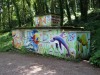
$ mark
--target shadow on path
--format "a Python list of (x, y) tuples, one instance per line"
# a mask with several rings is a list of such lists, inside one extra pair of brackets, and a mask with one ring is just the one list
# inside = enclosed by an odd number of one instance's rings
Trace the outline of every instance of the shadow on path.
[(38, 55), (34, 54), (36, 55), (31, 54), (33, 55), (22, 55), (15, 53), (0, 53), (0, 75), (100, 75), (100, 70), (99, 68), (95, 68), (90, 65), (87, 63), (81, 62), (79, 63), (73, 62), (62, 60), (60, 60), (55, 58), (47, 57), (49, 58)]

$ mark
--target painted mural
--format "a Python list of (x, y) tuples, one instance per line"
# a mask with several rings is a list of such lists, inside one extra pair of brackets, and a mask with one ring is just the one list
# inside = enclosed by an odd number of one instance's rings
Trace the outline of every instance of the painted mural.
[(13, 41), (12, 42), (13, 46), (19, 49), (21, 49), (22, 45), (23, 47), (23, 43), (22, 39), (23, 41), (22, 34), (20, 31), (21, 30), (15, 30), (13, 31), (12, 32)]
[[(19, 46), (19, 49), (22, 45), (29, 50), (33, 51), (37, 53), (44, 54), (48, 54), (60, 57), (66, 58), (69, 57), (67, 58), (71, 57), (74, 58), (78, 56), (79, 57), (83, 57), (88, 55), (90, 46), (89, 47), (90, 43), (90, 34), (89, 32), (85, 33), (79, 33), (75, 31), (73, 32), (69, 31), (65, 31), (58, 29), (47, 29), (49, 30), (43, 29), (32, 29), (34, 30), (28, 29), (30, 30), (26, 29), (23, 33), (24, 33), (23, 38), (23, 39), (20, 37), (23, 37), (18, 35), (22, 35), (17, 31), (15, 31), (12, 33), (13, 35), (14, 42), (17, 49)], [(20, 39), (18, 43), (15, 42), (16, 41), (17, 41), (16, 37), (17, 36), (17, 38), (21, 38)], [(16, 32), (17, 34), (16, 36), (15, 34)], [(23, 45), (22, 43), (21, 41), (23, 41)]]
[(28, 49), (33, 51), (37, 51), (38, 49), (39, 38), (40, 38), (38, 34), (38, 31), (36, 30), (31, 30), (33, 31), (27, 30), (29, 31), (25, 31), (24, 46)]
[(56, 15), (45, 15), (47, 16), (43, 16), (35, 17), (34, 20), (35, 24), (38, 28), (39, 25), (40, 27), (43, 26), (47, 26), (56, 25), (60, 25), (60, 17)]
[(84, 34), (78, 33), (77, 38), (78, 53), (79, 57), (82, 56), (80, 57), (84, 57), (88, 56), (90, 48), (90, 34), (88, 33), (82, 33)]

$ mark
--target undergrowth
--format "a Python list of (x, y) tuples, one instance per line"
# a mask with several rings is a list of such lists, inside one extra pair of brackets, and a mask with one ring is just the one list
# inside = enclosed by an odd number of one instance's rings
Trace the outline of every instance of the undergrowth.
[[(100, 67), (100, 27), (96, 29), (94, 34), (92, 35), (91, 44), (91, 52), (90, 63), (96, 66)], [(99, 22), (98, 26), (100, 24)]]
[(7, 33), (0, 33), (0, 52), (6, 52), (11, 51), (13, 47), (12, 46), (12, 37), (10, 32), (5, 32)]

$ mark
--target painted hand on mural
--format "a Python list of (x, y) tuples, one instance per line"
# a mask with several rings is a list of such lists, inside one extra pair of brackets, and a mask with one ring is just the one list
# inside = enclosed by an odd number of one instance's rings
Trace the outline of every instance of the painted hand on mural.
[[(68, 46), (62, 37), (64, 33), (64, 31), (60, 36), (56, 36), (52, 38), (53, 39), (49, 41), (53, 42), (58, 41), (58, 43), (56, 43), (56, 46), (57, 50), (59, 46), (62, 51), (62, 45), (65, 47), (68, 53), (67, 56), (70, 56), (70, 54)], [(58, 44), (59, 44), (59, 45), (58, 46)]]

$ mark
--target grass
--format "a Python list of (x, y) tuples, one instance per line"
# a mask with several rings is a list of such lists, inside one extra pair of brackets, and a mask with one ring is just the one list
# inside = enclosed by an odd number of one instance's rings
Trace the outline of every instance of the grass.
[(7, 32), (5, 33), (0, 33), (0, 52), (7, 52), (12, 50), (12, 39), (11, 32)]

